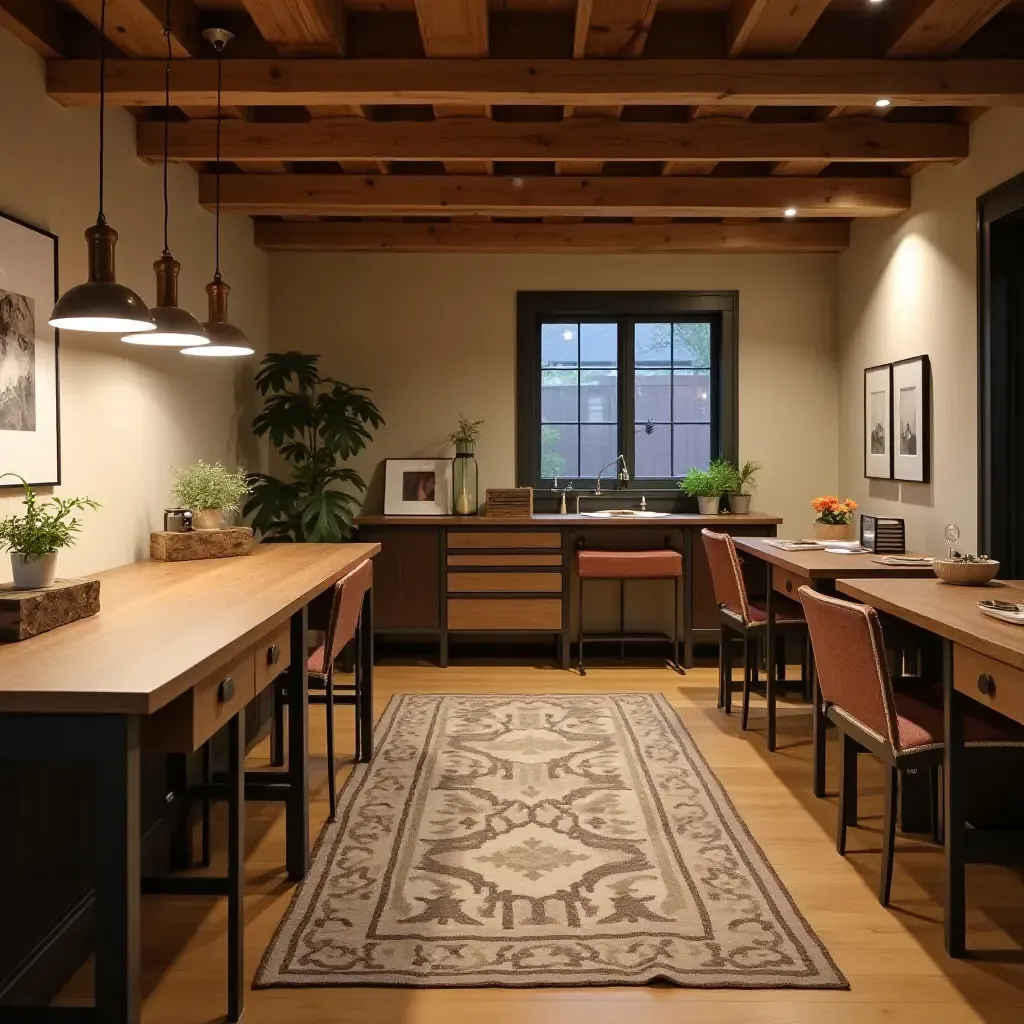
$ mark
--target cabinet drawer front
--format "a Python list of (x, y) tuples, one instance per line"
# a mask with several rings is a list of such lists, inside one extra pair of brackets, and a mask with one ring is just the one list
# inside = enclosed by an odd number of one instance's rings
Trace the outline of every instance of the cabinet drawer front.
[(1024, 725), (1024, 672), (960, 645), (955, 645), (953, 667), (955, 689), (965, 695)]
[(562, 599), (541, 599), (513, 598), (509, 599), (449, 599), (448, 604), (448, 628), (454, 630), (490, 630), (494, 631), (515, 630), (557, 631), (561, 629), (562, 619)]
[(290, 667), (290, 624), (286, 622), (258, 641), (255, 650), (255, 693), (258, 694), (278, 676)]
[(773, 589), (777, 592), (785, 595), (799, 602), (798, 590), (800, 586), (812, 586), (810, 578), (792, 573), (779, 566), (773, 566)]
[(473, 532), (449, 531), (447, 544), (449, 549), (477, 549), (481, 550), (500, 549), (561, 549), (562, 538), (560, 533), (529, 531), (509, 532), (487, 529)]
[(255, 693), (254, 678), (254, 653), (251, 649), (232, 663), (200, 683), (192, 690), (193, 704), (192, 726), (193, 750), (198, 748), (253, 699)]
[(448, 554), (447, 559), (448, 567), (560, 567), (562, 563), (562, 553), (506, 554), (486, 554)]
[(560, 594), (562, 590), (562, 575), (558, 573), (510, 573), (506, 572), (482, 573), (463, 572), (448, 574), (448, 593), (549, 593)]

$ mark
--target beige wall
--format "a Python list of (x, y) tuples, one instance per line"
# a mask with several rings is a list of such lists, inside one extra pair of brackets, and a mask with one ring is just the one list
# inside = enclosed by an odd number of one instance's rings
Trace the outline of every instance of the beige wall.
[[(956, 166), (927, 168), (914, 177), (912, 211), (898, 220), (854, 222), (852, 247), (839, 261), (841, 376), (841, 488), (873, 513), (906, 518), (909, 546), (934, 552), (944, 550), (943, 529), (951, 521), (961, 526), (962, 548), (975, 550), (977, 535), (977, 375), (976, 198), (981, 194), (1024, 169), (1024, 111), (1001, 107), (980, 118), (971, 128), (971, 158)], [(930, 357), (933, 381), (932, 482), (927, 484), (869, 481), (863, 478), (863, 368), (925, 353)]]
[[(148, 556), (148, 537), (169, 501), (170, 469), (201, 457), (253, 464), (257, 457), (249, 436), (254, 359), (245, 362), (187, 359), (177, 353), (128, 347), (115, 338), (63, 332), (60, 356), (63, 485), (58, 494), (90, 496), (103, 504), (102, 511), (87, 514), (80, 544), (61, 558), (62, 575), (98, 570)], [(58, 234), (60, 243), (60, 283), (65, 288), (85, 278), (84, 232), (96, 217), (97, 111), (65, 110), (45, 97), (42, 60), (4, 31), (0, 32), (0, 136), (7, 140), (0, 168), (0, 210)], [(107, 118), (107, 219), (121, 233), (117, 249), (118, 278), (151, 302), (156, 300), (152, 264), (162, 250), (161, 169), (144, 165), (135, 157), (134, 122), (128, 113), (114, 110)], [(205, 320), (205, 283), (212, 277), (213, 218), (197, 206), (197, 176), (180, 164), (171, 168), (172, 208), (171, 249), (182, 265), (181, 304)], [(267, 258), (253, 247), (251, 220), (237, 216), (222, 221), (222, 269), (231, 287), (231, 318), (249, 334), (258, 351), (266, 346)], [(16, 507), (17, 498), (0, 497), (0, 516)], [(0, 579), (9, 579), (9, 559), (0, 556)], [(0, 472), (4, 472), (3, 442), (0, 434)]]
[(478, 453), (482, 488), (514, 483), (514, 416), (516, 293), (520, 290), (739, 290), (740, 301), (740, 456), (764, 462), (756, 507), (783, 515), (797, 534), (808, 532), (810, 497), (837, 487), (837, 355), (835, 335), (835, 257), (822, 256), (532, 256), (393, 254), (274, 254), (271, 259), (271, 326), (275, 343), (325, 355), (325, 369), (349, 383), (369, 386), (388, 423), (356, 464), (368, 477), (382, 458), (449, 453), (444, 437), (454, 428), (459, 413), (486, 420)]

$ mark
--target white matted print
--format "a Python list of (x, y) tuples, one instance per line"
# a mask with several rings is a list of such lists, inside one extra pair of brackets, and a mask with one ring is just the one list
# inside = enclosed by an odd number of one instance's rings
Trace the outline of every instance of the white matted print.
[(57, 237), (0, 213), (0, 473), (16, 473), (33, 485), (60, 484), (58, 344), (57, 332), (47, 324), (57, 293), (56, 265)]
[(893, 442), (892, 415), (892, 388), (891, 363), (867, 368), (864, 373), (864, 477), (879, 479), (891, 479), (893, 474), (892, 464)]
[(388, 459), (385, 463), (385, 515), (451, 515), (451, 461), (447, 459)]
[(893, 479), (927, 483), (930, 471), (930, 370), (928, 356), (920, 356), (894, 363), (892, 367), (893, 447)]

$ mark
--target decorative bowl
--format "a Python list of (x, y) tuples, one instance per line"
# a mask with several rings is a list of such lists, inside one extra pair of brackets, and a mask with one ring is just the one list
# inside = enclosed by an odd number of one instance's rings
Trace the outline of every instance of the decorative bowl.
[(972, 562), (957, 560), (946, 560), (934, 559), (933, 566), (936, 576), (945, 583), (964, 586), (982, 586), (991, 581), (996, 575), (1001, 564), (995, 560)]

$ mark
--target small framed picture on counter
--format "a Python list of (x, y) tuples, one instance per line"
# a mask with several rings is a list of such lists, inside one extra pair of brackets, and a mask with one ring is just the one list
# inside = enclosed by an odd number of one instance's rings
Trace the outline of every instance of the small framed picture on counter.
[(892, 365), (887, 363), (864, 369), (864, 477), (876, 479), (891, 479), (893, 475), (892, 450)]
[(451, 515), (451, 478), (452, 462), (447, 459), (387, 459), (385, 463), (385, 515)]

